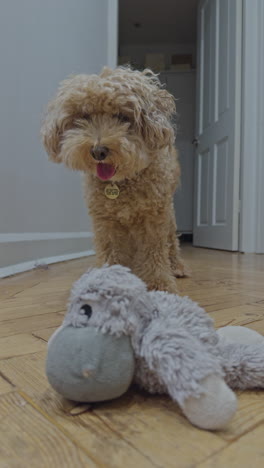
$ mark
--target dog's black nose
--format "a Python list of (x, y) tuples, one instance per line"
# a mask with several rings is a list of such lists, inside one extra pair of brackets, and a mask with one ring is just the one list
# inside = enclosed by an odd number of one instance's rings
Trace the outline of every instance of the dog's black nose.
[(109, 148), (108, 148), (104, 146), (100, 146), (98, 145), (91, 148), (90, 152), (94, 159), (100, 161), (104, 160), (107, 156), (109, 152)]

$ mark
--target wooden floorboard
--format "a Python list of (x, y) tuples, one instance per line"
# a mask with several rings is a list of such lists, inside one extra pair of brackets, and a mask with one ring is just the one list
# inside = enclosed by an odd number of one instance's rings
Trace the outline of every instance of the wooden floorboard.
[(69, 438), (65, 432), (55, 425), (53, 421), (43, 415), (41, 411), (33, 406), (18, 393), (14, 392), (0, 396), (1, 434), (1, 445), (0, 450), (2, 467), (35, 467), (33, 468), (46, 467), (96, 467), (96, 462), (83, 450)]
[[(0, 289), (0, 468), (42, 467), (57, 468), (63, 467), (160, 468), (233, 468), (264, 467), (263, 439), (264, 435), (264, 391), (238, 392), (239, 408), (235, 417), (225, 431), (215, 432), (202, 431), (191, 426), (174, 403), (164, 396), (151, 396), (132, 387), (127, 394), (115, 401), (90, 406), (75, 404), (62, 399), (50, 387), (45, 376), (46, 341), (62, 321), (71, 284), (94, 262), (93, 258), (84, 258), (25, 273), (1, 280)], [(264, 255), (247, 255), (187, 247), (183, 248), (183, 254), (192, 271), (191, 277), (178, 281), (180, 293), (189, 296), (200, 304), (214, 319), (217, 327), (230, 324), (247, 326), (264, 334)]]

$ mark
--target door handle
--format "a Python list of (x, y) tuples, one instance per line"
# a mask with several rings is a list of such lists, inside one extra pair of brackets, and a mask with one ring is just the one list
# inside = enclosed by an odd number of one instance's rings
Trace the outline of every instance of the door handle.
[(192, 143), (195, 147), (196, 148), (197, 148), (200, 142), (197, 138), (194, 138), (192, 141)]

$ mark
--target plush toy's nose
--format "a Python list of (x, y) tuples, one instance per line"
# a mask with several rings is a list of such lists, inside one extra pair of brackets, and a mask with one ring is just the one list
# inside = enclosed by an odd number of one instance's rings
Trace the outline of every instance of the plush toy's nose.
[(81, 402), (91, 402), (102, 401), (116, 398), (123, 394), (128, 388), (133, 378), (135, 366), (133, 350), (128, 336), (124, 335), (117, 337), (102, 333), (98, 330), (92, 327), (83, 327), (77, 328), (70, 326), (61, 327), (50, 341), (47, 354), (46, 369), (48, 379), (53, 388), (65, 398)]
[(107, 156), (109, 152), (109, 148), (105, 147), (107, 146), (95, 145), (97, 146), (92, 147), (90, 151), (91, 154), (94, 159), (100, 161), (104, 160)]
[(95, 370), (94, 368), (85, 368), (82, 370), (82, 374), (84, 378), (88, 378), (92, 376)]

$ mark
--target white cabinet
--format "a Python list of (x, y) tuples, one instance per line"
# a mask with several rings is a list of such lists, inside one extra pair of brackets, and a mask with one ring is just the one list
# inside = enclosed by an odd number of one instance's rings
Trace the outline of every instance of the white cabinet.
[(193, 182), (194, 152), (192, 142), (194, 136), (195, 114), (195, 91), (196, 87), (195, 78), (196, 78), (195, 71), (190, 71), (175, 71), (161, 72), (160, 77), (161, 81), (166, 84), (166, 89), (175, 96), (176, 100), (177, 117), (176, 121), (177, 125), (177, 129), (176, 146), (179, 152), (182, 173), (181, 180), (181, 186), (177, 191), (175, 197), (175, 206), (178, 232), (189, 233), (193, 231)]

